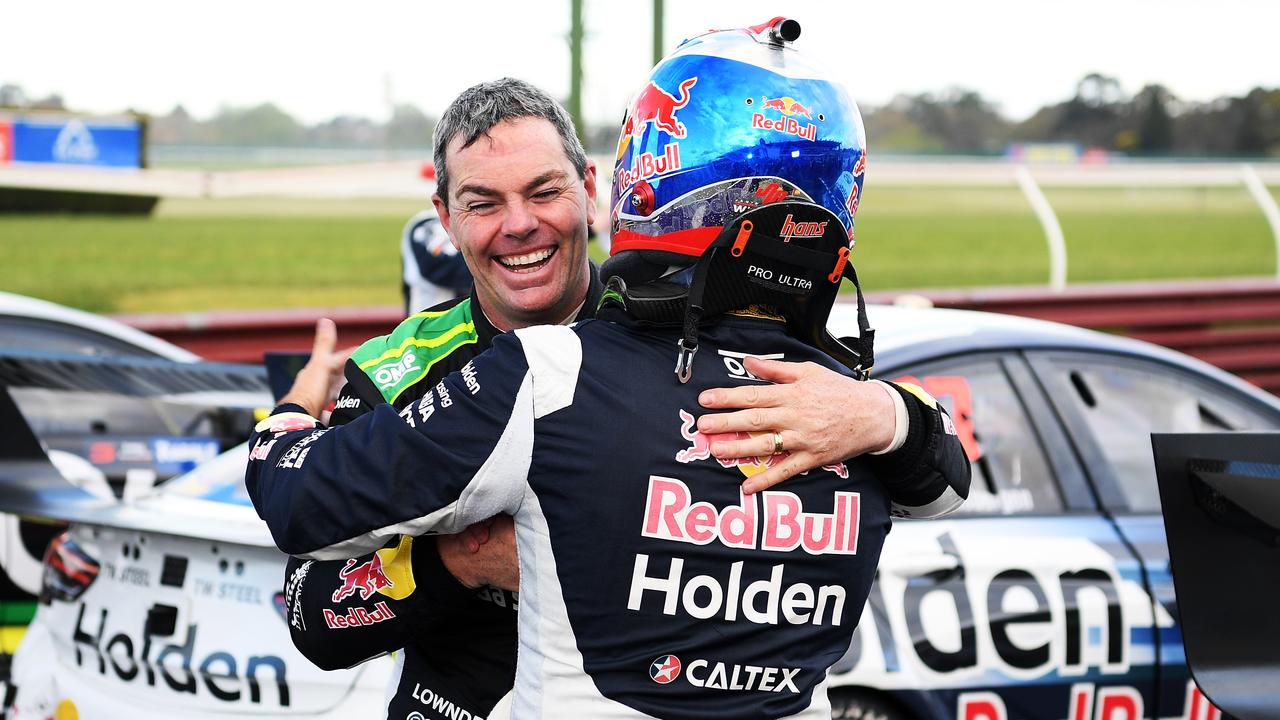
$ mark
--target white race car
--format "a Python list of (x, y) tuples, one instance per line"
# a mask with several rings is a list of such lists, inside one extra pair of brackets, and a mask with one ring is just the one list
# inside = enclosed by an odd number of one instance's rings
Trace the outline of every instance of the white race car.
[(39, 608), (13, 661), (13, 718), (209, 718), (226, 716), (340, 718), (379, 716), (383, 709), (391, 662), (385, 658), (350, 670), (327, 672), (317, 668), (294, 650), (284, 620), (282, 585), (285, 561), (249, 503), (242, 480), (248, 449), (243, 445), (127, 504), (98, 505), (94, 517), (75, 523), (53, 541), (46, 556)]

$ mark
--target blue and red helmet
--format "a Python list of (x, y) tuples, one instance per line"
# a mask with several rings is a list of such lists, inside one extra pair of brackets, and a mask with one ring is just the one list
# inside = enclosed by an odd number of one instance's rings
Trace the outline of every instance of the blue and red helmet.
[(832, 211), (843, 225), (852, 248), (854, 220), (861, 192), (865, 159), (865, 131), (858, 108), (844, 88), (788, 44), (800, 33), (794, 20), (777, 19), (749, 28), (710, 32), (687, 40), (655, 67), (644, 87), (629, 107), (618, 143), (611, 196), (611, 254), (631, 250), (656, 250), (697, 257), (734, 218), (757, 207), (784, 200), (815, 203)]

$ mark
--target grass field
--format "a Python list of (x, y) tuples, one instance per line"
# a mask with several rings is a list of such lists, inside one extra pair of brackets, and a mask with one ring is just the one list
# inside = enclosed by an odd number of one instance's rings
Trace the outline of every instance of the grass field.
[[(39, 297), (98, 312), (170, 312), (221, 309), (388, 305), (400, 303), (398, 241), (404, 222), (424, 204), (413, 200), (290, 200), (257, 198), (241, 200), (165, 200), (151, 218), (44, 216), (0, 216), (0, 289)], [(1048, 187), (1044, 191), (1057, 212), (1066, 237), (1070, 282), (1272, 275), (1277, 265), (1272, 237), (1263, 215), (1243, 189), (1088, 189)], [(1021, 194), (1012, 187), (869, 187), (859, 217), (855, 263), (868, 290), (876, 290), (1046, 283), (1049, 256), (1040, 226)]]

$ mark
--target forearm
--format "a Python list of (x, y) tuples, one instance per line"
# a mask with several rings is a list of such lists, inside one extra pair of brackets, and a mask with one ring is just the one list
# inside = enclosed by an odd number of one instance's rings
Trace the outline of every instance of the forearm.
[(900, 447), (885, 454), (869, 456), (869, 460), (890, 492), (894, 514), (901, 517), (930, 518), (947, 514), (957, 508), (969, 494), (970, 466), (953, 425), (944, 408), (926, 393), (909, 384), (885, 383), (898, 393), (906, 412), (908, 425)]
[(323, 561), (290, 559), (287, 567), (285, 589), (286, 616), (292, 640), (299, 651), (319, 667), (328, 670), (346, 668), (403, 647), (408, 636), (424, 641), (423, 633), (457, 617), (468, 603), (475, 603), (475, 591), (462, 586), (441, 566), (434, 539), (402, 537), (397, 543), (374, 553), (349, 560)]

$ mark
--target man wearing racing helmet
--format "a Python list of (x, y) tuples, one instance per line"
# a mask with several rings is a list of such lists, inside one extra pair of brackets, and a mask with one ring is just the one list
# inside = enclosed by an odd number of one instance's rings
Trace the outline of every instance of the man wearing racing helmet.
[[(732, 174), (728, 194), (714, 170), (704, 175), (702, 211), (682, 203), (686, 227), (655, 226), (681, 235), (648, 231), (636, 220), (635, 193), (615, 205), (617, 227), (636, 234), (609, 264), (617, 271), (602, 312), (613, 321), (518, 331), (408, 405), (399, 415), (383, 406), (336, 432), (288, 430), (315, 424), (286, 404), (260, 426), (246, 481), (282, 549), (321, 558), (343, 557), (380, 546), (390, 535), (454, 530), (498, 512), (516, 513), (524, 593), (516, 711), (554, 708), (584, 716), (641, 712), (666, 717), (772, 717), (822, 710), (824, 669), (845, 650), (869, 588), (891, 501), (901, 514), (929, 516), (950, 510), (967, 493), (968, 467), (942, 411), (926, 396), (887, 385), (901, 416), (892, 453), (827, 465), (791, 484), (786, 493), (742, 494), (723, 481), (725, 473), (751, 476), (787, 457), (780, 433), (727, 443), (693, 426), (698, 392), (725, 383), (695, 352), (782, 355), (838, 368), (816, 345), (857, 369), (870, 367), (870, 332), (849, 349), (820, 329), (846, 267), (853, 211), (832, 213), (807, 180), (770, 174), (785, 195), (751, 205)], [(703, 78), (742, 71), (743, 40), (785, 53), (775, 22), (748, 32), (717, 33), (688, 42), (671, 60), (700, 56)], [(634, 164), (619, 156), (615, 197), (643, 179), (657, 200), (667, 196), (641, 136)], [(682, 684), (663, 690), (681, 674), (676, 654), (653, 655), (658, 648), (720, 653), (720, 660), (692, 659)], [(759, 87), (798, 104), (778, 86), (795, 87), (794, 78), (757, 65)], [(669, 106), (648, 118), (632, 116), (629, 132), (649, 123), (682, 132)], [(861, 163), (861, 126), (851, 101), (839, 97), (858, 135), (849, 170)], [(763, 457), (743, 462), (707, 462), (745, 445)], [(670, 376), (674, 338), (680, 339), (677, 379)], [(755, 634), (753, 624), (779, 624), (777, 633)], [(667, 265), (686, 266), (700, 259), (692, 269), (667, 275)], [(758, 151), (781, 158), (761, 136)], [(743, 690), (727, 700), (710, 688)], [(681, 170), (677, 148), (665, 168)], [(828, 158), (817, 166), (833, 171), (840, 160)], [(602, 445), (598, 453), (582, 453), (586, 442)], [(839, 130), (820, 139), (839, 146)], [(789, 571), (791, 584), (783, 594), (782, 575)]]

